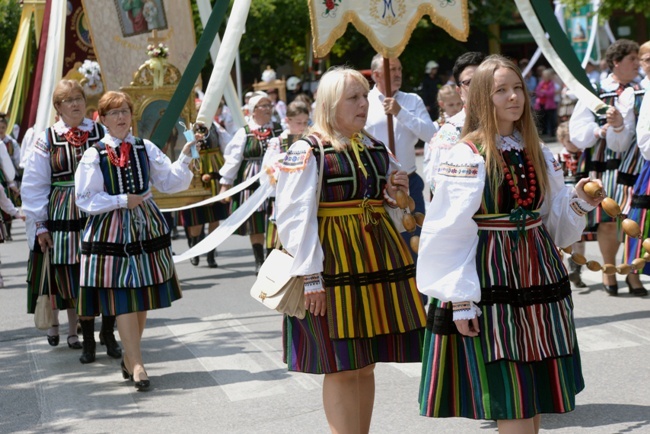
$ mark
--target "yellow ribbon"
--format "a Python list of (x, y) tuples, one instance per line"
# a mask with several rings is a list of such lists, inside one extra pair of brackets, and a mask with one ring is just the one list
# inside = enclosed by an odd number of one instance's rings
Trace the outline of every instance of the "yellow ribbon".
[(372, 204), (368, 198), (364, 198), (359, 206), (363, 211), (362, 217), (365, 226), (370, 225), (368, 224), (377, 225), (378, 222), (374, 215), (376, 212)]
[(358, 163), (358, 167), (359, 167), (366, 178), (368, 177), (367, 171), (362, 163), (359, 152), (364, 152), (365, 147), (362, 141), (364, 139), (360, 133), (355, 133), (350, 140), (351, 146), (356, 158)]

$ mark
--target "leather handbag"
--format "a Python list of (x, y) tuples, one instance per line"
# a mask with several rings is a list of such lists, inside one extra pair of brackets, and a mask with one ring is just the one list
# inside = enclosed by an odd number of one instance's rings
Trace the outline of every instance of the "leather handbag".
[[(43, 261), (44, 263), (39, 286), (39, 296), (38, 296), (34, 313), (34, 322), (37, 329), (42, 330), (47, 330), (52, 326), (53, 318), (51, 299), (50, 281), (49, 276), (50, 268), (49, 249), (45, 252)], [(44, 287), (46, 277), (47, 279), (47, 294), (43, 294)]]
[[(273, 249), (260, 268), (257, 278), (250, 291), (251, 297), (269, 308), (274, 309), (281, 313), (303, 319), (306, 313), (304, 291), (304, 276), (291, 276), (290, 272), (294, 258), (284, 251), (279, 249), (279, 236), (274, 250)], [(317, 140), (321, 153), (318, 184), (316, 198), (320, 201), (324, 166), (324, 153), (322, 143)]]

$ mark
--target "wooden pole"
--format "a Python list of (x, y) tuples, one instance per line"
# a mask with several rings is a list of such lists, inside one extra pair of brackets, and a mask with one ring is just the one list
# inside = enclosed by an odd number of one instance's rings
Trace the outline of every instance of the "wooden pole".
[[(392, 97), (391, 81), (390, 70), (390, 60), (384, 56), (383, 60), (384, 82), (386, 94), (385, 97)], [(395, 145), (393, 125), (393, 118), (392, 114), (387, 114), (388, 143), (389, 149), (394, 156), (395, 154)]]

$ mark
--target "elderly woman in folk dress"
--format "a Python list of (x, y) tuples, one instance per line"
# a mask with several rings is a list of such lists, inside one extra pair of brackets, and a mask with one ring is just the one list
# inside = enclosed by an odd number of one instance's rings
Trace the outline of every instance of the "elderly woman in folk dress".
[[(28, 290), (28, 312), (33, 314), (39, 292), (45, 250), (50, 249), (50, 290), (53, 296), (54, 317), (56, 322), (47, 332), (49, 345), (57, 346), (59, 342), (58, 321), (58, 309), (66, 309), (69, 323), (67, 343), (71, 349), (82, 349), (77, 336), (77, 301), (80, 271), (79, 264), (79, 253), (80, 233), (86, 222), (86, 215), (75, 206), (74, 174), (84, 151), (104, 137), (104, 130), (100, 125), (85, 117), (86, 109), (85, 93), (77, 81), (63, 80), (55, 87), (52, 98), (59, 120), (39, 136), (26, 164), (22, 186), (23, 210), (27, 218), (27, 235), (30, 251), (27, 274)], [(80, 363), (90, 363), (95, 360), (94, 316), (100, 312), (91, 312), (80, 318), (83, 335), (83, 348)], [(102, 316), (100, 340), (107, 348), (107, 354), (114, 358), (121, 358), (121, 350), (114, 337), (115, 316)], [(47, 287), (42, 291), (47, 294)]]
[(188, 188), (193, 175), (189, 169), (190, 147), (196, 142), (187, 142), (178, 160), (172, 164), (162, 151), (151, 142), (131, 135), (132, 102), (126, 93), (109, 91), (101, 97), (98, 108), (100, 120), (109, 131), (101, 140), (85, 152), (75, 176), (77, 206), (90, 216), (82, 235), (81, 250), (81, 286), (79, 298), (79, 310), (81, 314), (100, 311), (104, 314), (117, 315), (118, 330), (126, 353), (121, 363), (123, 377), (134, 382), (137, 390), (148, 390), (150, 382), (143, 365), (140, 346), (148, 310), (169, 307), (173, 301), (181, 298), (181, 288), (173, 265), (169, 229), (149, 190), (151, 184), (164, 193), (178, 192)]
[(499, 433), (533, 434), (539, 432), (541, 413), (565, 413), (575, 409), (575, 397), (584, 387), (574, 323), (570, 283), (557, 247), (566, 247), (580, 239), (585, 225), (584, 215), (602, 200), (587, 196), (583, 188), (588, 179), (581, 179), (574, 187), (565, 185), (562, 169), (539, 139), (524, 82), (518, 67), (502, 56), (494, 55), (485, 59), (475, 71), (470, 85), (463, 139), (445, 154), (436, 176), (436, 189), (423, 226), (416, 278), (420, 291), (435, 298), (429, 307), (420, 390), (420, 413), (429, 417), (461, 417), (497, 420)]
[[(226, 147), (224, 155), (225, 162), (219, 171), (221, 188), (220, 193), (255, 176), (261, 171), (263, 158), (270, 140), (282, 134), (282, 127), (278, 124), (271, 121), (273, 106), (271, 100), (265, 92), (257, 92), (248, 100), (248, 107), (251, 112), (251, 117), (246, 125), (238, 130)], [(235, 233), (239, 235), (249, 235), (253, 250), (255, 261), (256, 274), (265, 258), (264, 250), (265, 234), (268, 222), (268, 213), (263, 204)], [(231, 214), (242, 205), (259, 186), (259, 182), (256, 183), (232, 197), (230, 210)]]
[[(374, 365), (378, 362), (416, 362), (420, 360), (425, 313), (415, 286), (415, 269), (411, 255), (400, 235), (401, 221), (391, 219), (402, 215), (401, 210), (394, 208), (396, 190), (408, 192), (408, 175), (400, 171), (384, 145), (367, 135), (363, 129), (368, 115), (368, 82), (358, 71), (337, 67), (327, 72), (320, 81), (313, 127), (306, 138), (295, 142), (288, 151), (278, 177), (276, 205), (278, 234), (283, 246), (295, 258), (291, 274), (305, 277), (306, 317), (302, 319), (285, 316), (283, 332), (285, 359), (290, 371), (324, 374), (323, 395), (324, 410), (331, 430), (336, 433), (367, 433), (370, 427), (374, 398)], [(316, 198), (321, 158), (324, 164), (321, 196)], [(319, 140), (324, 148), (324, 155), (320, 153)]]

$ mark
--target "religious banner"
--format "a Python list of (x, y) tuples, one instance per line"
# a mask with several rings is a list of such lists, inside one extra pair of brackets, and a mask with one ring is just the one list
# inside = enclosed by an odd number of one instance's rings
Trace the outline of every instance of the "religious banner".
[(188, 64), (196, 45), (190, 0), (81, 0), (85, 11), (96, 55), (100, 65), (103, 80), (107, 90), (116, 90), (131, 83), (134, 74), (147, 59), (147, 46), (153, 43), (157, 44), (162, 43), (168, 47), (169, 53), (168, 62), (176, 66), (182, 73)]
[[(584, 59), (589, 45), (590, 25), (591, 15), (593, 15), (591, 4), (581, 7), (578, 11), (572, 12), (567, 7), (565, 10), (567, 14), (565, 23), (567, 35), (576, 54), (581, 63)], [(598, 60), (598, 54), (592, 50), (591, 55), (594, 60)]]
[(63, 65), (62, 76), (80, 80), (84, 76), (77, 71), (86, 60), (94, 60), (96, 59), (86, 17), (81, 0), (68, 0), (66, 23), (64, 32), (65, 36), (64, 61)]
[(424, 15), (428, 15), (433, 23), (444, 30), (457, 40), (466, 41), (469, 31), (467, 0), (370, 0), (366, 1), (334, 0), (310, 0), (309, 5), (314, 43), (314, 51), (317, 57), (325, 57), (338, 38), (344, 34), (348, 23), (352, 23), (358, 31), (368, 39), (373, 48), (387, 58), (396, 58), (401, 54), (418, 22)]

